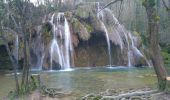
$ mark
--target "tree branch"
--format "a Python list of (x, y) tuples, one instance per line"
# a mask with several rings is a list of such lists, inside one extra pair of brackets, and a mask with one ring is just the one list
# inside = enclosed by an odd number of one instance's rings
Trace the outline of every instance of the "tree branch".
[(164, 6), (167, 10), (170, 10), (170, 7), (167, 6), (165, 1), (163, 0), (162, 1), (162, 2)]
[(106, 8), (112, 4), (117, 3), (115, 2), (121, 1), (122, 2), (124, 0), (115, 0), (111, 2), (104, 6), (98, 13), (102, 11), (102, 10)]
[(7, 27), (3, 27), (2, 30), (6, 32), (13, 33), (11, 34), (18, 35), (16, 34), (18, 33), (13, 30)]

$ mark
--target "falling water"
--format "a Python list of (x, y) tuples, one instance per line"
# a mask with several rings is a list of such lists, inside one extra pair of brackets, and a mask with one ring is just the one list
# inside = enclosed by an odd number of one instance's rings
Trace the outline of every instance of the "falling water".
[[(108, 49), (109, 63), (110, 68), (112, 64), (111, 63), (111, 50), (110, 41), (107, 28), (106, 27), (102, 20), (104, 16), (103, 17), (103, 12), (102, 11), (100, 12), (98, 11), (100, 11), (100, 4), (101, 3), (97, 2), (97, 12), (98, 12), (99, 12), (99, 13), (97, 13), (98, 20), (99, 18), (101, 25), (101, 26), (104, 30), (107, 42)], [(100, 19), (100, 15), (101, 17), (101, 21)]]
[[(53, 37), (50, 48), (50, 54), (51, 56), (50, 61), (51, 65), (50, 69), (52, 70), (53, 65), (53, 61), (58, 62), (62, 69), (65, 70), (69, 70), (71, 68), (70, 61), (70, 55), (72, 55), (73, 49), (71, 39), (71, 35), (68, 22), (64, 15), (64, 13), (58, 13), (57, 16), (57, 26), (54, 22), (54, 20), (55, 14), (52, 15), (51, 20), (52, 21), (50, 21), (53, 27)], [(62, 24), (61, 22), (61, 18), (63, 18), (64, 16), (64, 30), (63, 34), (59, 28)], [(62, 41), (63, 37), (64, 39), (64, 44)], [(57, 36), (60, 36), (60, 38), (57, 38)]]
[(70, 69), (70, 53), (72, 50), (71, 36), (68, 22), (66, 18), (65, 19), (64, 27), (65, 31), (65, 59), (66, 61), (64, 67), (65, 65), (65, 69)]
[(128, 65), (129, 67), (132, 66), (131, 61), (131, 56), (130, 45), (128, 37), (127, 33), (128, 35), (128, 31), (123, 27), (125, 26), (121, 25), (117, 19), (111, 11), (110, 9), (106, 8), (105, 11), (106, 11), (112, 16), (113, 26), (114, 31), (112, 35), (114, 35), (113, 38), (115, 39), (113, 39), (116, 44), (120, 44), (119, 45), (122, 51), (124, 47), (123, 38), (124, 37), (127, 44), (127, 50), (128, 48), (127, 52), (128, 60)]
[[(55, 57), (57, 53), (58, 57), (58, 61), (60, 62), (57, 62), (61, 65), (59, 66), (63, 66), (61, 54), (61, 51), (60, 51), (56, 36), (56, 27), (54, 23), (54, 18), (55, 14), (53, 14), (51, 18), (51, 21), (50, 21), (53, 27), (53, 37), (50, 49), (51, 58), (50, 61), (50, 67), (51, 65), (50, 70), (52, 70), (53, 64), (53, 60), (57, 60), (52, 58), (54, 58), (54, 55)], [(60, 17), (60, 14), (59, 15)]]
[(106, 36), (108, 48), (109, 60), (109, 65), (111, 68), (111, 53), (110, 40), (109, 38), (107, 29), (103, 22), (101, 20), (101, 24), (104, 29)]
[(113, 24), (113, 28), (114, 32), (112, 32), (112, 36), (113, 35), (111, 38), (114, 43), (119, 45), (121, 49), (122, 51), (124, 47), (124, 45), (122, 37), (125, 37), (125, 39), (128, 44), (129, 42), (127, 38), (126, 40), (126, 36), (127, 37), (125, 28), (121, 25), (115, 16), (110, 9), (106, 8), (104, 11), (108, 12), (111, 16), (112, 18), (112, 20), (111, 20)]
[(41, 57), (40, 64), (40, 69), (38, 70), (42, 70), (43, 65), (43, 61), (45, 56), (44, 53)]
[(145, 57), (144, 56), (140, 51), (134, 44), (134, 39), (132, 38), (134, 38), (130, 33), (128, 34), (131, 41), (131, 45), (132, 49), (134, 52), (136, 54), (141, 57)]
[[(125, 29), (123, 25), (121, 25), (117, 19), (113, 14), (110, 9), (106, 8), (105, 11), (107, 11), (112, 17), (113, 25), (114, 33), (113, 31), (114, 36), (110, 38), (115, 38), (113, 39), (114, 41), (114, 42), (119, 44), (122, 50), (123, 48), (123, 44), (124, 46), (123, 41), (123, 39), (124, 37), (127, 44), (127, 50), (128, 48), (127, 52), (128, 60), (128, 65), (129, 67), (132, 66), (131, 62), (131, 58), (133, 57), (132, 53), (134, 53), (140, 57), (143, 57), (149, 65), (149, 66), (151, 65), (147, 62), (149, 62), (135, 45), (134, 42), (134, 40), (131, 33)], [(129, 40), (130, 38), (130, 42)]]
[(134, 42), (134, 38), (130, 33), (128, 34), (131, 41), (131, 44), (133, 52), (138, 56), (144, 58), (144, 59), (149, 67), (151, 67), (152, 66), (148, 60), (136, 46), (135, 46)]

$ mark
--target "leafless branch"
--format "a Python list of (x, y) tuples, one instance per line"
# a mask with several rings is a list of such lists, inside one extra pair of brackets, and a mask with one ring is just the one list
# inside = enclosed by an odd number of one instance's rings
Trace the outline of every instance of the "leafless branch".
[(120, 5), (119, 10), (118, 21), (121, 15), (121, 13), (123, 9), (122, 4), (123, 6), (123, 0), (122, 0)]
[(165, 1), (163, 0), (162, 1), (162, 2), (164, 6), (167, 10), (170, 10), (170, 7), (167, 6)]
[(16, 34), (18, 33), (13, 30), (7, 27), (3, 27), (2, 30), (6, 32), (13, 33), (11, 34), (18, 35)]
[(102, 11), (102, 10), (106, 8), (112, 4), (117, 3), (115, 2), (121, 1), (122, 2), (124, 0), (115, 0), (111, 2), (104, 6), (98, 13)]

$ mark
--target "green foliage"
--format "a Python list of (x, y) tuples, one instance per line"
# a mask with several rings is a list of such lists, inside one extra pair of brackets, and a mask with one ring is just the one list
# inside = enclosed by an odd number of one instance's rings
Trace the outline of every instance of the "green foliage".
[(85, 23), (79, 21), (78, 19), (74, 18), (72, 20), (72, 24), (74, 32), (77, 33), (80, 38), (84, 40), (88, 40), (90, 37), (89, 31), (92, 31), (93, 30), (91, 26), (87, 24), (83, 24)]
[(140, 35), (142, 40), (142, 44), (147, 47), (149, 46), (148, 42), (149, 43), (148, 35), (145, 33)]
[(156, 1), (154, 0), (144, 0), (142, 4), (143, 6), (148, 7), (154, 7), (156, 5)]
[(10, 100), (14, 100), (17, 96), (24, 96), (26, 94), (30, 93), (38, 88), (40, 83), (39, 84), (39, 80), (32, 76), (31, 75), (29, 82), (29, 84), (27, 84), (27, 88), (24, 88), (26, 87), (22, 85), (19, 90), (19, 91), (18, 95), (16, 91), (10, 91), (8, 95), (8, 98), (10, 98)]
[(16, 92), (12, 91), (9, 92), (7, 98), (8, 96), (9, 100), (15, 100), (15, 99), (17, 96)]
[(162, 51), (161, 53), (163, 57), (165, 65), (166, 64), (170, 64), (170, 54), (167, 52)]
[(85, 24), (84, 22), (84, 25), (86, 28), (88, 32), (89, 33), (93, 32), (93, 27), (89, 24)]
[(52, 27), (50, 23), (45, 23), (42, 28), (42, 35), (44, 41), (45, 39), (47, 44), (51, 39), (52, 37)]
[(163, 59), (165, 64), (170, 64), (170, 45), (162, 45), (162, 49), (161, 53), (163, 57)]
[(160, 17), (159, 16), (155, 16), (155, 21), (160, 21)]

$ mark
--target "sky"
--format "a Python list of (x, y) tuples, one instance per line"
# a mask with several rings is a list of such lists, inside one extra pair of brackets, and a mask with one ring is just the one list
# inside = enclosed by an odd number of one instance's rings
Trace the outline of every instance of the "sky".
[[(37, 1), (37, 0), (30, 0), (31, 2), (36, 3), (37, 3)], [(42, 1), (43, 0), (39, 0), (38, 1)]]

